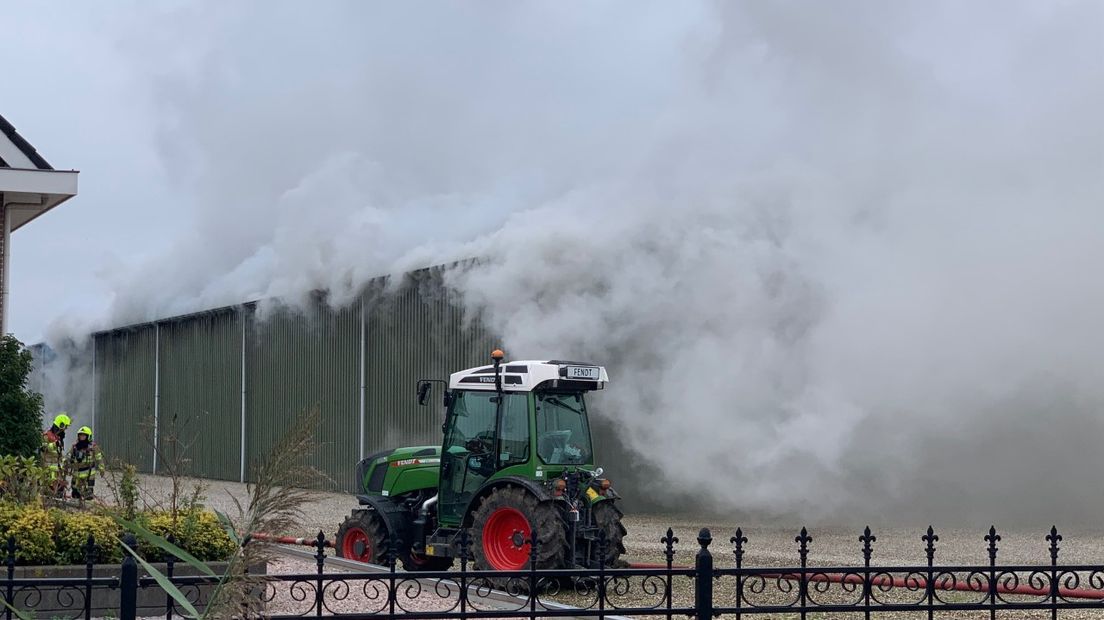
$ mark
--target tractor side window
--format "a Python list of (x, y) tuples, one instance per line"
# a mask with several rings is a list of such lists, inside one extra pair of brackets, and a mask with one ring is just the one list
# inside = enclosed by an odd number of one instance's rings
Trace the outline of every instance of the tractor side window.
[(492, 402), (493, 392), (482, 393), (478, 392), (457, 392), (453, 406), (449, 436), (446, 442), (446, 447), (459, 447), (473, 453), (491, 453), (494, 448), (494, 437), (496, 422), (496, 403)]
[(509, 465), (528, 462), (529, 458), (530, 443), (527, 395), (523, 394), (508, 394), (504, 403), (501, 432), (500, 463), (502, 467)]
[(592, 458), (591, 444), (585, 404), (581, 394), (538, 393), (536, 420), (538, 456), (547, 464), (564, 465), (589, 463)]

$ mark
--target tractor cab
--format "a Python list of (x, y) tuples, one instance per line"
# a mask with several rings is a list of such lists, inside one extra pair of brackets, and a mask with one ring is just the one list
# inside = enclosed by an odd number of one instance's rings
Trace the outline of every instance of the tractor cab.
[(491, 478), (517, 476), (539, 482), (552, 481), (568, 468), (593, 469), (593, 453), (585, 399), (586, 392), (603, 388), (608, 379), (604, 368), (588, 364), (558, 361), (519, 361), (498, 368), (490, 366), (455, 373), (450, 377), (441, 461), (438, 518), (441, 525), (459, 527), (474, 496)]

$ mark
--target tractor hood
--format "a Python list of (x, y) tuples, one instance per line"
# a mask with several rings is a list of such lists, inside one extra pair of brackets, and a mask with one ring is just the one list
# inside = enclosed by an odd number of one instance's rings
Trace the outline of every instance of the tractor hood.
[(357, 466), (357, 478), (364, 493), (376, 495), (391, 496), (426, 488), (436, 488), (438, 480), (441, 446), (413, 446), (376, 453), (362, 460)]

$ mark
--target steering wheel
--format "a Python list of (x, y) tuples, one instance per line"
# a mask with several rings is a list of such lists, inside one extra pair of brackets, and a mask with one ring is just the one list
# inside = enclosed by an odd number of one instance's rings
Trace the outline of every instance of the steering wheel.
[(485, 433), (481, 433), (465, 441), (464, 445), (472, 454), (483, 454), (491, 451), (492, 443), (491, 438)]

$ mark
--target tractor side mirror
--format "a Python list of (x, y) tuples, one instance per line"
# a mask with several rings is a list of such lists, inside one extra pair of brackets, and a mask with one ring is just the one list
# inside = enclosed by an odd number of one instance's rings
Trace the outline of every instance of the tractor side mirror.
[(443, 405), (446, 409), (450, 407), (453, 401), (453, 396), (451, 392), (445, 389), (443, 396)]
[(426, 406), (428, 402), (428, 397), (432, 386), (430, 382), (425, 380), (423, 380), (418, 382), (417, 388), (418, 404), (422, 406)]

